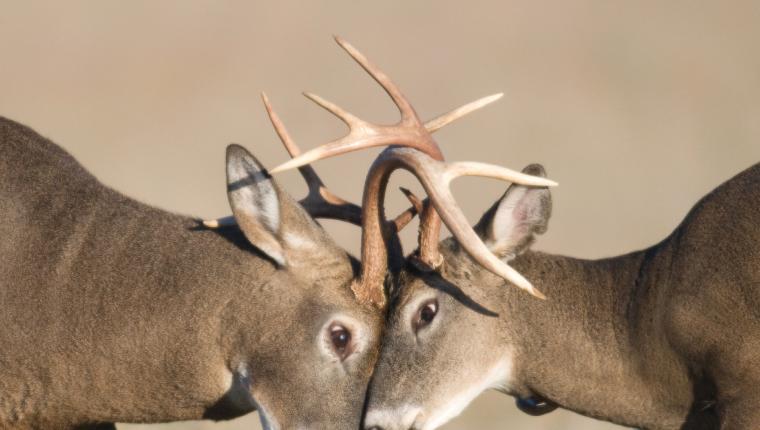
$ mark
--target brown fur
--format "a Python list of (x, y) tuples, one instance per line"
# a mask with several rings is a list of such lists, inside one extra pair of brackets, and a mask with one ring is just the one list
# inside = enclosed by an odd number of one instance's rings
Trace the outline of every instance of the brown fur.
[[(382, 429), (422, 428), (436, 409), (484, 377), (485, 372), (506, 357), (510, 357), (509, 376), (498, 389), (519, 398), (541, 397), (575, 412), (625, 425), (651, 429), (760, 429), (760, 211), (760, 163), (739, 174), (702, 199), (670, 237), (647, 249), (614, 258), (592, 261), (528, 251), (533, 235), (542, 232), (549, 216), (548, 190), (533, 189), (517, 202), (508, 249), (493, 249), (507, 260), (519, 254), (511, 263), (549, 297), (546, 301), (537, 300), (477, 266), (451, 238), (441, 243), (446, 265), (440, 273), (427, 273), (411, 268), (402, 276), (400, 291), (390, 312), (382, 351), (368, 396), (368, 417), (378, 413), (372, 425)], [(410, 324), (422, 299), (437, 298), (440, 308), (432, 324), (415, 335)], [(487, 243), (500, 238), (490, 237), (499, 201), (476, 226)], [(402, 418), (403, 410), (411, 404), (422, 409), (411, 424)], [(519, 187), (511, 187), (503, 200)]]
[[(0, 353), (0, 428), (28, 429), (112, 428), (111, 422), (155, 422), (209, 418), (230, 419), (260, 407), (284, 429), (304, 425), (326, 428), (358, 428), (366, 386), (376, 354), (381, 316), (376, 310), (359, 306), (349, 289), (356, 265), (289, 196), (271, 182), (279, 204), (280, 230), (265, 232), (282, 243), (281, 233), (286, 230), (319, 245), (307, 255), (283, 245), (286, 266), (278, 265), (235, 227), (216, 232), (198, 228), (198, 221), (141, 204), (102, 185), (62, 149), (20, 124), (0, 118)], [(325, 351), (324, 324), (336, 319), (363, 331), (362, 347), (343, 363)], [(240, 147), (231, 147), (228, 156), (257, 168), (255, 160)], [(252, 203), (236, 201), (230, 190), (233, 207)], [(245, 214), (237, 213), (238, 221), (246, 221)]]

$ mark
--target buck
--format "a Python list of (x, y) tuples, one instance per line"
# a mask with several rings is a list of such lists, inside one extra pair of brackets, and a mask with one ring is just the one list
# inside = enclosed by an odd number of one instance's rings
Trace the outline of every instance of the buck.
[[(265, 429), (315, 428), (359, 429), (365, 392), (377, 356), (387, 299), (384, 288), (388, 273), (394, 280), (404, 260), (396, 233), (417, 214), (414, 206), (389, 222), (378, 216), (384, 187), (374, 186), (375, 176), (369, 175), (361, 208), (331, 193), (307, 162), (298, 166), (310, 190), (299, 203), (282, 190), (254, 156), (237, 144), (226, 148), (227, 191), (233, 217), (201, 224), (197, 219), (166, 212), (137, 202), (101, 184), (61, 148), (23, 125), (0, 118), (0, 238), (0, 346), (0, 429), (114, 429), (114, 422), (159, 422), (202, 419), (227, 420), (258, 409)], [(419, 145), (419, 138), (499, 98), (489, 96), (422, 124), (390, 80), (345, 40), (335, 40), (385, 88), (403, 115), (396, 126), (375, 125), (338, 111), (352, 131), (332, 144)], [(363, 226), (361, 266), (331, 240), (314, 218), (332, 218)], [(485, 174), (527, 184), (546, 185), (548, 181), (490, 165), (464, 163), (457, 174)], [(301, 153), (264, 95), (264, 104), (277, 134), (293, 158)], [(334, 112), (339, 108), (313, 94), (306, 96)]]
[[(365, 185), (365, 235), (381, 236), (383, 195), (389, 174), (401, 167), (417, 176), (429, 197), (424, 202), (410, 195), (421, 215), (419, 249), (408, 257), (403, 270), (395, 274), (380, 356), (367, 394), (365, 430), (435, 429), (461, 412), (479, 393), (492, 388), (517, 397), (518, 408), (535, 416), (559, 407), (624, 425), (650, 429), (760, 429), (760, 232), (760, 163), (749, 168), (704, 197), (670, 236), (654, 246), (614, 258), (587, 260), (530, 251), (536, 236), (546, 231), (551, 211), (550, 181), (513, 183), (472, 228), (449, 191), (448, 182), (474, 167), (467, 163), (445, 164), (431, 133), (435, 126), (421, 130), (407, 146), (386, 148), (373, 165)], [(351, 141), (316, 148), (272, 170), (279, 171), (370, 146), (372, 142)], [(536, 177), (546, 177), (541, 165), (530, 165), (522, 173)], [(454, 237), (438, 242), (441, 218)], [(391, 96), (404, 101), (407, 116), (414, 117), (412, 106), (398, 93)], [(351, 125), (351, 115), (337, 111)], [(378, 266), (385, 263), (375, 252)], [(530, 292), (531, 297), (508, 285)]]
[(364, 391), (376, 356), (381, 313), (357, 300), (348, 288), (354, 275), (353, 262), (308, 215), (357, 221), (359, 207), (348, 204), (332, 204), (312, 193), (301, 207), (268, 176), (260, 163), (242, 147), (233, 144), (227, 148), (228, 199), (240, 227), (213, 231), (202, 228), (195, 219), (165, 212), (136, 202), (99, 183), (64, 150), (20, 124), (0, 118), (0, 213), (5, 221), (0, 228), (0, 325), (0, 429), (114, 429), (113, 422), (158, 422), (201, 419), (231, 419), (258, 408), (264, 428), (358, 428)]

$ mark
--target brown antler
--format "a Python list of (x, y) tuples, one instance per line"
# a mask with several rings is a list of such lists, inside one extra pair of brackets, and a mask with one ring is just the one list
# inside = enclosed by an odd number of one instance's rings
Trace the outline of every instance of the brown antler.
[(350, 127), (348, 135), (309, 151), (273, 169), (273, 173), (304, 165), (320, 159), (374, 146), (394, 145), (382, 152), (374, 162), (367, 177), (363, 194), (362, 269), (361, 277), (352, 287), (358, 299), (383, 307), (385, 303), (383, 284), (387, 267), (386, 235), (384, 231), (383, 204), (386, 186), (391, 173), (399, 167), (408, 170), (420, 180), (436, 210), (426, 210), (420, 229), (420, 257), (426, 264), (436, 267), (442, 262), (438, 249), (438, 235), (440, 227), (439, 213), (452, 233), (473, 258), (487, 269), (539, 297), (543, 297), (526, 279), (492, 254), (480, 240), (472, 229), (456, 203), (448, 188), (449, 182), (456, 177), (466, 175), (488, 176), (532, 186), (552, 186), (557, 184), (547, 179), (527, 175), (496, 166), (479, 163), (455, 163), (447, 166), (443, 162), (443, 155), (430, 134), (451, 122), (500, 98), (501, 94), (490, 96), (468, 104), (423, 124), (410, 104), (391, 80), (352, 46), (336, 36), (336, 41), (383, 87), (399, 109), (401, 117), (398, 123), (390, 126), (373, 124), (360, 119), (332, 103), (306, 92), (307, 97), (337, 116)]

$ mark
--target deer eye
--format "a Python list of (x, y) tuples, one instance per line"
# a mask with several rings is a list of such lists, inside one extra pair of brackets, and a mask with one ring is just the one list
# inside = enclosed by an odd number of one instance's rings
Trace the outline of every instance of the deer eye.
[(438, 309), (438, 302), (434, 298), (423, 303), (420, 307), (417, 313), (413, 322), (413, 327), (415, 334), (421, 329), (429, 325), (434, 319), (437, 313)]
[(336, 354), (340, 359), (342, 361), (346, 359), (353, 351), (351, 332), (347, 328), (340, 324), (334, 323), (329, 328), (329, 335), (332, 346)]

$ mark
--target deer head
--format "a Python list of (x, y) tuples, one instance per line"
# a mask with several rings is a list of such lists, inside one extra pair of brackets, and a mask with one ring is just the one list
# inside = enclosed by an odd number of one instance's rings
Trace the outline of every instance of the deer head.
[[(275, 304), (263, 312), (270, 315), (243, 315), (244, 309), (232, 318), (248, 322), (238, 326), (251, 327), (261, 320), (269, 321), (261, 333), (251, 332), (240, 333), (240, 345), (249, 345), (251, 350), (238, 350), (232, 385), (242, 389), (236, 392), (251, 392), (249, 401), (255, 402), (265, 428), (359, 428), (365, 391), (377, 356), (386, 300), (384, 285), (387, 267), (397, 272), (404, 260), (397, 234), (416, 214), (416, 207), (411, 207), (392, 220), (375, 226), (383, 236), (362, 250), (362, 278), (356, 279), (357, 266), (313, 219), (330, 218), (362, 226), (362, 208), (346, 201), (332, 193), (310, 165), (302, 163), (298, 167), (308, 187), (308, 196), (297, 202), (283, 191), (255, 157), (237, 144), (227, 148), (228, 195), (233, 215), (216, 220), (204, 221), (204, 225), (221, 233), (228, 229), (237, 230), (278, 268), (269, 282), (271, 288), (256, 300), (284, 301), (281, 307)], [(302, 160), (301, 151), (292, 139), (267, 97), (262, 95), (264, 105), (275, 130), (290, 156)], [(389, 140), (394, 128), (374, 130), (374, 138)], [(316, 96), (308, 96), (325, 107), (330, 105)]]
[[(447, 238), (438, 245), (443, 264), (433, 271), (411, 261), (399, 277), (399, 285), (388, 314), (382, 348), (368, 396), (366, 427), (381, 429), (435, 429), (457, 415), (483, 391), (494, 389), (513, 394), (514, 358), (524, 351), (516, 351), (519, 337), (532, 335), (518, 329), (527, 327), (525, 306), (518, 313), (515, 303), (521, 300), (532, 300), (504, 286), (504, 279), (487, 270), (468, 254), (457, 238)], [(501, 261), (508, 262), (529, 248), (537, 234), (545, 233), (551, 210), (551, 200), (548, 188), (512, 184), (506, 192), (482, 217), (474, 228), (480, 241)], [(547, 412), (555, 406), (540, 399), (529, 399), (537, 402), (522, 408), (526, 413), (537, 414)], [(545, 176), (542, 166), (532, 165), (523, 169), (524, 173), (539, 177)]]
[[(545, 178), (540, 167), (517, 172), (502, 167), (476, 162), (444, 163), (442, 153), (430, 134), (460, 117), (498, 99), (501, 95), (489, 96), (423, 123), (407, 100), (389, 78), (354, 48), (338, 38), (338, 43), (384, 88), (400, 111), (401, 121), (391, 126), (371, 124), (356, 117), (330, 102), (311, 94), (306, 95), (345, 122), (351, 130), (347, 136), (295, 157), (272, 171), (277, 172), (343, 153), (373, 146), (389, 145), (372, 164), (365, 183), (362, 211), (362, 275), (352, 284), (352, 290), (365, 301), (385, 308), (387, 302), (383, 289), (387, 266), (388, 229), (384, 227), (383, 201), (389, 176), (398, 168), (408, 170), (419, 180), (429, 197), (425, 202), (410, 196), (421, 217), (418, 251), (408, 258), (407, 268), (396, 277), (395, 294), (389, 311), (382, 353), (368, 399), (366, 427), (389, 428), (434, 428), (458, 412), (481, 391), (502, 378), (509, 365), (496, 359), (497, 353), (476, 358), (489, 362), (489, 366), (473, 365), (471, 370), (461, 371), (462, 363), (448, 358), (438, 342), (422, 342), (420, 336), (426, 336), (465, 350), (478, 346), (479, 338), (458, 339), (457, 335), (469, 334), (473, 324), (481, 324), (485, 330), (496, 319), (490, 318), (484, 323), (467, 312), (494, 314), (477, 301), (481, 298), (464, 296), (456, 286), (461, 278), (451, 278), (450, 268), (464, 279), (475, 271), (494, 278), (503, 279), (539, 298), (544, 296), (506, 262), (529, 244), (533, 235), (544, 228), (549, 209), (546, 187), (557, 185)], [(484, 220), (475, 229), (470, 226), (448, 188), (451, 180), (464, 175), (496, 178), (514, 183), (501, 202), (489, 212), (489, 218), (500, 222)], [(462, 331), (451, 330), (449, 324), (437, 334), (432, 334), (438, 312), (462, 325)], [(442, 220), (456, 238), (439, 245), (438, 239)], [(469, 305), (468, 311), (442, 310), (450, 302)], [(447, 370), (456, 375), (452, 381), (443, 376)], [(462, 381), (480, 381), (477, 389)], [(470, 272), (455, 260), (468, 261)], [(440, 390), (442, 379), (452, 390)], [(435, 390), (425, 390), (425, 382), (435, 386)], [(485, 270), (474, 271), (474, 265)]]
[[(256, 158), (240, 146), (232, 145), (227, 148), (228, 195), (235, 222), (246, 238), (277, 268), (253, 297), (239, 297), (240, 305), (230, 304), (229, 327), (241, 327), (240, 332), (230, 333), (231, 364), (232, 372), (227, 402), (254, 403), (265, 428), (305, 428), (309, 427), (354, 428), (359, 424), (363, 396), (377, 355), (382, 316), (375, 307), (360, 302), (349, 289), (355, 272), (355, 264), (312, 218), (329, 217), (358, 223), (358, 207), (339, 200), (323, 187), (319, 198), (312, 194), (300, 205), (276, 184)], [(319, 178), (308, 166), (305, 170), (313, 190)], [(264, 303), (253, 310), (245, 302)], [(229, 228), (221, 226), (218, 231), (222, 233)]]

